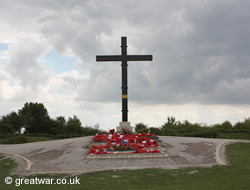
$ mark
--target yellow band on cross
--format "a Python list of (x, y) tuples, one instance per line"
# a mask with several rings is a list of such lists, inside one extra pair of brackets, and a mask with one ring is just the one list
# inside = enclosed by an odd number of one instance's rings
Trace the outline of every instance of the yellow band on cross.
[(128, 95), (126, 94), (122, 94), (122, 99), (127, 99), (128, 97)]

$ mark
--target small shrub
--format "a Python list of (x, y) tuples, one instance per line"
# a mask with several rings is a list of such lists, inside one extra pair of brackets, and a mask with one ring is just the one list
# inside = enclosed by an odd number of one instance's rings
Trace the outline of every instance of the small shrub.
[(150, 129), (150, 133), (157, 135), (161, 135), (161, 132), (160, 128), (156, 128), (152, 127)]
[(143, 124), (145, 123), (139, 122), (141, 123), (137, 123), (135, 126), (135, 130), (138, 134), (139, 133), (147, 132), (148, 128), (147, 130), (147, 125)]
[(9, 144), (17, 144), (26, 143), (27, 141), (26, 137), (24, 136), (16, 136), (10, 139), (9, 140)]
[(193, 135), (196, 137), (213, 138), (217, 138), (218, 137), (218, 133), (216, 131), (212, 130), (203, 130), (205, 131), (200, 131)]

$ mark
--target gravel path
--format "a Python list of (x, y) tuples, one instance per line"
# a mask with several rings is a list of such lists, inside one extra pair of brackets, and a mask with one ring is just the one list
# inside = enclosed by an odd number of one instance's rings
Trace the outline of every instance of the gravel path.
[(226, 159), (224, 153), (225, 145), (234, 142), (250, 142), (250, 141), (217, 139), (185, 137), (171, 137), (161, 136), (162, 145), (169, 156), (168, 158), (140, 159), (100, 159), (92, 160), (86, 159), (87, 154), (89, 149), (87, 147), (91, 142), (93, 137), (84, 137), (68, 139), (49, 141), (23, 144), (13, 145), (0, 145), (0, 153), (4, 153), (10, 157), (14, 158), (19, 164), (19, 166), (16, 173), (20, 175), (28, 175), (36, 173), (70, 173), (77, 174), (92, 171), (97, 171), (111, 169), (130, 169), (153, 168), (176, 168), (190, 166), (203, 166), (207, 167), (218, 164), (222, 165), (226, 164)]

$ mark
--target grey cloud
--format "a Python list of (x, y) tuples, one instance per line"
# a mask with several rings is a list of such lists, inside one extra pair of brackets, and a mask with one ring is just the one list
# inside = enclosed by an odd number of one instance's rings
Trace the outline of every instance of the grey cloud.
[(21, 83), (22, 86), (26, 89), (28, 89), (34, 93), (36, 93), (40, 86), (46, 84), (48, 80), (50, 75), (49, 71), (40, 64), (38, 63), (39, 59), (40, 58), (45, 54), (48, 48), (48, 45), (42, 40), (29, 38), (25, 38), (21, 40), (17, 43), (9, 46), (9, 58), (8, 62), (6, 66), (6, 71), (11, 74), (12, 79), (14, 79)]
[[(159, 104), (165, 103), (170, 104), (188, 103), (215, 104), (250, 104), (248, 97), (249, 93), (248, 87), (249, 71), (250, 66), (248, 53), (249, 47), (248, 43), (250, 25), (245, 22), (247, 20), (246, 11), (239, 11), (237, 2), (229, 1), (223, 1), (218, 3), (211, 2), (194, 10), (193, 6), (183, 8), (177, 6), (176, 9), (169, 12), (161, 12), (161, 19), (157, 20), (158, 16), (150, 19), (156, 23), (149, 23), (149, 26), (128, 24), (128, 27), (135, 27), (139, 32), (131, 38), (128, 35), (128, 52), (130, 46), (135, 46), (140, 52), (153, 53), (154, 59), (153, 63), (144, 64), (136, 63), (138, 66), (131, 65), (135, 63), (129, 64), (129, 70), (130, 74), (129, 83), (130, 100), (135, 102)], [(104, 101), (107, 99), (98, 96), (94, 95), (98, 100)], [(249, 8), (249, 4), (245, 2), (241, 6)], [(107, 80), (106, 88), (112, 88)], [(105, 72), (107, 79), (110, 72)], [(101, 67), (100, 65), (93, 63), (94, 66)], [(167, 16), (173, 16), (171, 21)], [(129, 12), (130, 17), (134, 16)], [(144, 32), (143, 36), (138, 35)], [(95, 72), (99, 74), (98, 69)], [(142, 12), (141, 15), (146, 14)], [(112, 67), (107, 65), (108, 68)], [(144, 29), (145, 31), (139, 31)]]
[[(64, 54), (69, 48), (83, 61), (78, 66), (89, 70), (89, 77), (83, 80), (76, 81), (69, 78), (65, 79), (69, 86), (74, 86), (77, 82), (78, 101), (119, 102), (121, 94), (121, 78), (120, 63), (95, 63), (96, 54), (120, 54), (120, 36), (128, 36), (128, 53), (133, 54), (153, 54), (154, 58), (153, 62), (145, 63), (129, 63), (129, 100), (143, 104), (178, 104), (183, 103), (214, 104), (250, 104), (248, 86), (250, 75), (249, 43), (250, 25), (248, 20), (250, 3), (246, 1), (237, 2), (232, 0), (210, 1), (181, 0), (177, 1), (143, 1), (143, 3), (134, 1), (110, 1), (55, 1), (51, 2), (39, 1), (24, 1), (13, 6), (27, 7), (31, 10), (36, 10), (37, 14), (24, 8), (29, 13), (23, 13), (29, 16), (33, 15), (36, 31), (42, 34), (54, 48)], [(19, 76), (27, 83), (25, 76)], [(39, 66), (35, 64), (35, 68), (39, 70)], [(5, 11), (2, 15), (9, 15)], [(40, 78), (34, 79), (39, 82)]]
[[(224, 104), (250, 104), (246, 94), (250, 95), (248, 90), (249, 68), (249, 58), (248, 53), (249, 47), (247, 43), (250, 34), (246, 32), (250, 28), (245, 21), (247, 12), (243, 11), (242, 13), (234, 7), (232, 2), (225, 1), (222, 3), (209, 2), (213, 8), (207, 10), (205, 6), (196, 11), (187, 9), (186, 11), (187, 15), (186, 20), (192, 26), (192, 30), (188, 35), (170, 39), (162, 36), (161, 46), (157, 51), (154, 57), (158, 56), (158, 62), (148, 66), (151, 71), (149, 77), (153, 84), (152, 88), (143, 93), (149, 95), (148, 102), (155, 103), (188, 103), (193, 102), (197, 103)], [(232, 13), (233, 16), (228, 16), (217, 18), (222, 6), (228, 7), (227, 14)], [(235, 20), (244, 20), (241, 22), (232, 22), (232, 17)], [(138, 97), (135, 101), (145, 100)], [(248, 4), (243, 5), (249, 8)], [(242, 50), (244, 44), (246, 45)]]

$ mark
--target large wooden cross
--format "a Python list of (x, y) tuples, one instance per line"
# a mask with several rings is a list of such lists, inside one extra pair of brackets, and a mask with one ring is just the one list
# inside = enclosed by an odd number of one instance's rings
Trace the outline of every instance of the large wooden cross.
[(127, 81), (127, 66), (128, 66), (127, 62), (130, 61), (152, 61), (152, 55), (127, 55), (127, 41), (126, 37), (121, 37), (121, 55), (112, 55), (96, 56), (96, 61), (120, 61), (122, 62), (121, 67), (122, 65), (122, 120), (123, 122), (127, 122), (128, 120), (128, 99), (127, 88), (128, 90)]

